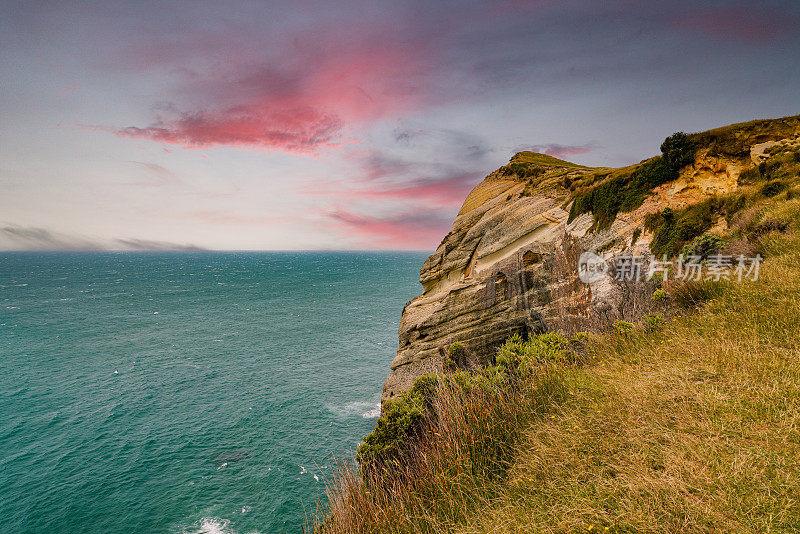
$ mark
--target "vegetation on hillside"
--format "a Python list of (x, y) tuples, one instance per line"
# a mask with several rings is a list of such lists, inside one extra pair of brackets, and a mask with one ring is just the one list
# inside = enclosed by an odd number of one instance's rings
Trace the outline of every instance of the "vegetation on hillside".
[(595, 218), (595, 227), (601, 230), (610, 226), (619, 212), (629, 212), (639, 207), (655, 187), (677, 179), (680, 168), (692, 162), (694, 158), (695, 145), (685, 133), (678, 132), (667, 138), (661, 145), (662, 155), (644, 162), (629, 174), (620, 174), (595, 186), (585, 193), (575, 197), (569, 215), (569, 221), (584, 213), (592, 213)]
[[(382, 416), (387, 432), (369, 437), (360, 451), (361, 468), (343, 463), (338, 476), (329, 482), (328, 499), (314, 526), (321, 532), (720, 532), (789, 532), (800, 523), (800, 351), (800, 197), (757, 204), (758, 212), (741, 229), (767, 258), (758, 281), (666, 285), (651, 297), (666, 304), (666, 313), (647, 316), (639, 324), (619, 323), (601, 335), (582, 334), (570, 339), (556, 333), (524, 341), (515, 336), (499, 350), (495, 365), (471, 372), (457, 371), (425, 379)], [(789, 221), (784, 227), (768, 221)]]
[(511, 163), (528, 164), (543, 166), (552, 166), (576, 168), (587, 168), (583, 166), (545, 154), (529, 151), (523, 151), (514, 155), (511, 160)]
[[(681, 168), (693, 162), (697, 149), (702, 146), (709, 156), (719, 156), (749, 158), (749, 148), (755, 143), (792, 136), (800, 127), (800, 115), (777, 119), (752, 121), (692, 134), (678, 132), (665, 139), (661, 146), (662, 155), (626, 169), (596, 169), (585, 174), (583, 178), (563, 184), (565, 188), (573, 192), (569, 221), (584, 213), (592, 213), (595, 218), (594, 228), (601, 230), (610, 227), (619, 212), (629, 212), (639, 207), (655, 187), (676, 179)], [(798, 157), (796, 147), (776, 147), (785, 152), (781, 157), (772, 157), (759, 167), (754, 167), (743, 173), (743, 180), (768, 181), (762, 185), (762, 195), (767, 197), (779, 194), (788, 188), (786, 178), (796, 177), (785, 164)], [(774, 166), (784, 166), (784, 172), (775, 172)]]
[(745, 157), (749, 156), (749, 147), (754, 144), (774, 139), (784, 138), (794, 135), (800, 127), (800, 114), (776, 119), (765, 119), (733, 124), (699, 133), (690, 134), (689, 138), (699, 146), (706, 147), (710, 156), (723, 156)]
[[(693, 252), (697, 246), (708, 249), (708, 242), (714, 238), (704, 235), (722, 219), (730, 229), (728, 241), (754, 238), (753, 234), (765, 230), (752, 222), (761, 209), (777, 201), (793, 199), (797, 193), (796, 187), (800, 184), (800, 147), (780, 148), (766, 163), (743, 170), (739, 179), (739, 188), (733, 193), (707, 199), (677, 211), (668, 208), (645, 218), (645, 228), (655, 233), (650, 246), (652, 252), (659, 257), (663, 255), (673, 256), (682, 251), (686, 254)], [(787, 222), (768, 219), (761, 224), (785, 226)], [(714, 246), (714, 252), (721, 250), (723, 246)]]

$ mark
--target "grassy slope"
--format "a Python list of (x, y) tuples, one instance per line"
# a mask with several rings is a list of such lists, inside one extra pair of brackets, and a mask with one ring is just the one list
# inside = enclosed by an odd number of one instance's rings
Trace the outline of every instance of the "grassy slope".
[(523, 163), (547, 166), (556, 166), (576, 168), (590, 169), (590, 168), (551, 156), (545, 154), (529, 151), (523, 151), (514, 155), (511, 159), (511, 163)]
[(474, 512), (455, 532), (567, 532), (571, 531), (626, 532), (678, 532), (682, 531), (787, 532), (800, 528), (800, 293), (800, 243), (796, 236), (776, 239), (769, 248), (787, 251), (766, 261), (761, 279), (754, 283), (729, 283), (720, 297), (695, 314), (685, 315), (666, 327), (662, 333), (641, 335), (627, 342), (604, 337), (593, 350), (594, 363), (570, 374), (572, 400), (561, 407), (556, 417), (531, 426), (499, 495)]
[[(519, 393), (508, 402), (527, 406), (522, 413), (493, 399), (464, 397), (457, 392), (443, 395), (445, 427), (440, 427), (422, 443), (422, 463), (404, 467), (402, 475), (381, 475), (365, 481), (345, 466), (345, 476), (332, 484), (328, 521), (321, 532), (793, 532), (800, 524), (800, 262), (800, 230), (796, 222), (790, 233), (770, 233), (760, 238), (767, 258), (758, 282), (725, 282), (720, 296), (697, 309), (679, 316), (656, 333), (640, 331), (629, 337), (605, 335), (590, 344), (582, 365), (553, 366), (542, 375), (549, 381), (548, 397), (538, 398), (545, 389), (541, 377), (529, 383), (531, 395)], [(773, 204), (767, 216), (800, 220), (800, 198)], [(475, 468), (475, 443), (501, 458), (490, 470)]]

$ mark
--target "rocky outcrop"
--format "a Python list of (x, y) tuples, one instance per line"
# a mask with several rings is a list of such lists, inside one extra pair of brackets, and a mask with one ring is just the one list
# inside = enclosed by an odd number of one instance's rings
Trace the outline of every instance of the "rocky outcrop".
[(463, 347), (457, 365), (468, 368), (491, 362), (496, 348), (512, 333), (528, 334), (549, 329), (557, 319), (603, 309), (614, 309), (622, 295), (610, 277), (584, 285), (577, 278), (577, 257), (582, 250), (646, 253), (652, 236), (642, 227), (646, 216), (669, 207), (676, 209), (737, 189), (740, 172), (760, 162), (771, 145), (796, 143), (800, 132), (800, 116), (770, 121), (757, 121), (692, 135), (698, 147), (694, 163), (682, 169), (677, 179), (653, 189), (643, 203), (633, 211), (618, 214), (609, 228), (599, 231), (590, 212), (568, 221), (571, 202), (578, 193), (613, 176), (629, 176), (637, 166), (622, 169), (590, 168), (527, 151), (514, 156), (509, 164), (491, 174), (469, 193), (451, 228), (435, 252), (425, 261), (419, 277), (424, 292), (405, 306), (399, 328), (399, 346), (383, 390), (383, 402), (408, 390), (417, 376), (442, 371), (449, 347), (458, 341)]

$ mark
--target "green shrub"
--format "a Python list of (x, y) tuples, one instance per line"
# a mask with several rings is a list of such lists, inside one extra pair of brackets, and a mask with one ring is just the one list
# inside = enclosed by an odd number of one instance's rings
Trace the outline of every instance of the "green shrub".
[(436, 375), (426, 374), (417, 379), (410, 390), (397, 399), (391, 399), (384, 404), (382, 414), (377, 421), (375, 429), (368, 435), (364, 439), (358, 448), (356, 459), (362, 466), (377, 463), (384, 464), (396, 459), (404, 450), (409, 441), (409, 437), (415, 435), (420, 429), (421, 423), (431, 397), (440, 383), (440, 379)]
[(711, 256), (718, 253), (723, 248), (724, 244), (723, 240), (718, 236), (708, 233), (704, 233), (682, 248), (681, 253), (684, 257), (695, 256), (699, 256), (702, 260), (706, 260)]
[[(356, 458), (363, 469), (378, 469), (398, 463), (425, 428), (426, 417), (431, 415), (432, 400), (441, 388), (456, 387), (466, 394), (476, 390), (496, 391), (511, 388), (520, 381), (530, 378), (540, 366), (555, 363), (577, 362), (577, 355), (571, 348), (571, 342), (559, 333), (546, 333), (525, 341), (518, 335), (511, 336), (498, 350), (495, 364), (473, 372), (460, 371), (440, 376), (428, 374), (417, 379), (410, 390), (398, 398), (387, 401), (373, 431), (367, 435), (359, 446)], [(457, 347), (461, 343), (454, 343), (450, 348)]]
[(696, 146), (686, 133), (682, 132), (676, 132), (665, 139), (660, 148), (664, 158), (671, 168), (677, 171), (681, 168), (694, 162)]
[(466, 350), (461, 342), (457, 341), (450, 345), (450, 346), (445, 357), (443, 366), (446, 371), (453, 371), (458, 369), (462, 369), (466, 367)]
[(507, 376), (519, 377), (529, 375), (537, 365), (552, 362), (563, 362), (573, 359), (568, 351), (570, 341), (559, 332), (552, 332), (532, 337), (526, 342), (517, 334), (511, 336), (503, 346), (498, 350), (495, 367)]
[(667, 292), (664, 289), (660, 288), (655, 290), (652, 296), (652, 300), (655, 302), (659, 302), (667, 300), (668, 296)]
[(666, 322), (662, 314), (657, 313), (655, 314), (646, 315), (643, 319), (646, 328), (650, 331), (658, 330), (664, 326)]
[(574, 220), (578, 215), (591, 212), (595, 218), (595, 226), (599, 229), (605, 229), (611, 225), (619, 212), (631, 212), (640, 206), (655, 187), (676, 179), (678, 175), (676, 171), (672, 169), (663, 157), (656, 157), (642, 164), (629, 176), (623, 175), (612, 178), (596, 186), (583, 195), (576, 197), (570, 210), (569, 221)]
[(636, 228), (633, 233), (632, 235), (631, 242), (631, 246), (635, 245), (636, 242), (640, 236), (642, 232), (641, 228)]
[(632, 334), (635, 330), (635, 325), (629, 322), (621, 320), (617, 320), (613, 325), (613, 329), (616, 334), (621, 336), (626, 337)]
[(780, 180), (776, 180), (768, 183), (763, 186), (760, 191), (762, 195), (769, 198), (777, 195), (782, 192), (788, 188), (788, 184)]
[(681, 250), (684, 245), (701, 235), (714, 225), (723, 210), (723, 202), (716, 198), (712, 198), (690, 206), (677, 213), (668, 207), (660, 213), (649, 216), (645, 219), (645, 226), (654, 232), (654, 236), (650, 246), (652, 252), (659, 257), (663, 255), (674, 256)]

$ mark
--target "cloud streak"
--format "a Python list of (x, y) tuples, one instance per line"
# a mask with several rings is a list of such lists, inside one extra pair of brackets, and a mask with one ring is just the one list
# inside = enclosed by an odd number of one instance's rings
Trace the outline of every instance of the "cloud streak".
[(364, 243), (390, 249), (433, 250), (448, 230), (451, 224), (451, 216), (444, 213), (426, 210), (411, 211), (387, 216), (377, 216), (358, 213), (339, 208), (335, 208), (327, 214), (334, 227), (352, 238)]
[(587, 154), (595, 149), (590, 145), (566, 145), (554, 143), (546, 144), (533, 145), (519, 148), (518, 151), (528, 150), (545, 154), (559, 158), (563, 158), (574, 155)]
[(472, 172), (464, 172), (451, 175), (411, 180), (402, 184), (366, 187), (347, 194), (358, 198), (377, 199), (387, 199), (408, 201), (415, 204), (422, 202), (434, 205), (438, 207), (454, 207), (461, 204), (469, 191), (480, 181), (480, 174)]
[(129, 238), (118, 238), (107, 240), (97, 239), (51, 231), (45, 228), (7, 224), (0, 227), (0, 250), (13, 251), (99, 251), (110, 250), (147, 251), (182, 251), (203, 250), (202, 248), (192, 245), (181, 244), (164, 241)]
[(342, 130), (343, 123), (338, 117), (324, 114), (314, 109), (297, 109), (279, 112), (253, 107), (242, 109), (236, 108), (210, 114), (203, 112), (184, 114), (174, 120), (162, 120), (143, 128), (133, 126), (119, 129), (112, 129), (113, 133), (123, 137), (140, 138), (191, 148), (203, 148), (217, 145), (238, 146), (304, 153), (311, 152), (321, 147), (334, 145)]

